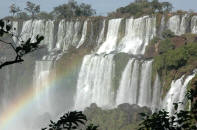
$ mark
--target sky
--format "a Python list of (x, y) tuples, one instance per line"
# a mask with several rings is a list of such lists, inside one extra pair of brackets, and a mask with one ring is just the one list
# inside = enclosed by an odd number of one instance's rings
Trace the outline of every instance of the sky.
[[(34, 3), (39, 4), (41, 8), (41, 11), (44, 11), (49, 12), (53, 10), (53, 8), (64, 3), (67, 3), (68, 0), (0, 0), (0, 18), (2, 18), (6, 16), (9, 16), (9, 7), (11, 4), (15, 4), (21, 8), (22, 9), (26, 8), (25, 7), (26, 1), (30, 1)], [(111, 12), (115, 10), (120, 7), (127, 5), (135, 0), (75, 0), (79, 3), (83, 2), (86, 3), (91, 4), (94, 9), (96, 9), (97, 14), (100, 15), (105, 15), (109, 12)], [(197, 0), (159, 0), (160, 2), (167, 1), (173, 4), (174, 8), (174, 10), (182, 9), (183, 10), (187, 10), (191, 9), (195, 11), (197, 11)]]

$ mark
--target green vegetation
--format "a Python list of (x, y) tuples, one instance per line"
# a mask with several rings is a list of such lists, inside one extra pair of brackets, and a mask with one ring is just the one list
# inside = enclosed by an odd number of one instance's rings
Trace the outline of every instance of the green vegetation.
[(162, 54), (168, 51), (169, 50), (175, 49), (174, 48), (174, 46), (171, 40), (172, 39), (167, 38), (167, 39), (161, 41), (160, 44), (159, 49), (159, 53)]
[(13, 3), (10, 7), (10, 8), (9, 12), (12, 13), (12, 16), (15, 16), (15, 14), (21, 11), (19, 7), (18, 7), (14, 4)]
[(162, 32), (162, 36), (164, 39), (169, 38), (171, 38), (175, 36), (175, 35), (171, 30), (167, 29)]
[[(152, 80), (154, 81), (155, 76), (157, 72), (159, 73), (164, 84), (164, 87), (163, 98), (170, 87), (169, 87), (172, 80), (180, 78), (183, 74), (189, 75), (197, 66), (197, 40), (196, 42), (197, 35), (191, 34), (185, 34), (181, 36), (174, 36), (171, 32), (167, 30), (162, 34), (165, 39), (161, 40), (160, 38), (156, 37), (152, 40), (150, 44), (146, 49), (146, 55), (148, 55), (154, 58), (153, 67), (153, 73)], [(154, 56), (149, 54), (154, 53)]]
[(91, 104), (91, 106), (85, 109), (84, 113), (86, 114), (88, 122), (91, 123), (98, 125), (99, 125), (99, 130), (135, 130), (138, 128), (138, 124), (142, 121), (141, 115), (140, 117), (139, 113), (144, 113), (142, 112), (149, 113), (150, 115), (151, 111), (148, 108), (144, 107), (140, 107), (136, 105), (132, 105), (128, 104), (125, 103), (120, 105), (116, 108), (108, 110), (104, 110), (96, 105), (97, 104)]
[(162, 34), (162, 38), (156, 37), (152, 39), (146, 49), (145, 56), (147, 58), (153, 58), (154, 60), (153, 65), (153, 69), (152, 82), (153, 82), (158, 72), (161, 77), (161, 79), (164, 84), (163, 93), (162, 97), (166, 96), (165, 95), (168, 91), (170, 87), (171, 81), (180, 78), (183, 74), (187, 75), (192, 74), (193, 70), (197, 68), (197, 35), (188, 33), (181, 36), (176, 36), (169, 30), (165, 30)]
[(164, 13), (170, 12), (171, 11), (173, 7), (171, 6), (173, 5), (168, 2), (160, 2), (157, 0), (152, 0), (152, 2), (148, 2), (147, 0), (136, 0), (135, 2), (128, 5), (124, 7), (119, 8), (114, 12), (110, 13), (109, 16), (120, 16), (124, 14), (129, 14), (133, 16), (138, 17), (145, 15), (151, 15), (157, 12)]
[(26, 6), (25, 10), (29, 13), (30, 13), (32, 18), (34, 19), (36, 14), (38, 14), (40, 11), (40, 5), (37, 5), (31, 2), (27, 1), (26, 4)]
[(192, 103), (191, 104), (191, 109), (189, 110), (180, 110), (179, 112), (178, 107), (180, 103), (174, 103), (174, 107), (175, 113), (171, 116), (168, 114), (170, 113), (165, 110), (161, 110), (157, 112), (155, 112), (151, 115), (145, 113), (141, 113), (141, 114), (144, 118), (144, 119), (141, 124), (140, 122), (139, 128), (140, 126), (139, 130), (179, 130), (196, 130), (197, 128), (196, 124), (197, 122), (197, 82), (197, 78), (195, 77), (190, 84), (190, 91), (189, 89), (185, 96), (187, 97), (188, 102)]
[[(84, 115), (81, 111), (77, 112), (78, 111), (71, 111), (73, 112), (69, 112), (65, 114), (61, 117), (60, 118), (57, 122), (50, 121), (49, 128), (45, 127), (47, 128), (42, 128), (42, 130), (75, 130), (83, 128), (86, 124), (87, 120), (86, 115)], [(97, 130), (98, 126), (96, 126), (92, 124), (89, 125), (85, 128), (83, 129), (90, 130)]]
[(83, 4), (78, 5), (76, 1), (72, 0), (73, 1), (70, 1), (66, 4), (61, 5), (54, 8), (54, 10), (50, 13), (52, 13), (54, 17), (59, 18), (68, 18), (82, 16), (91, 16), (95, 14), (96, 13), (94, 9), (93, 10), (89, 4), (81, 3)]
[(40, 11), (40, 5), (36, 5), (36, 4), (29, 1), (26, 2), (26, 6), (23, 11), (18, 7), (14, 4), (13, 3), (10, 7), (10, 13), (13, 15), (9, 18), (14, 19), (24, 19), (26, 20), (31, 18), (42, 19), (57, 19), (70, 18), (84, 16), (91, 16), (96, 14), (96, 11), (93, 9), (92, 9), (91, 5), (83, 3), (79, 4), (74, 0), (69, 0), (68, 3), (63, 4), (56, 7), (55, 6), (53, 11), (48, 13), (46, 12)]

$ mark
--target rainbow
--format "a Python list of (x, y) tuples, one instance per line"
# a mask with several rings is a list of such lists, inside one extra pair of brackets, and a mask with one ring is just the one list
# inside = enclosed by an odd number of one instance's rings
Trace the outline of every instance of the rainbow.
[[(30, 89), (24, 93), (23, 94), (20, 98), (18, 98), (12, 102), (12, 103), (8, 105), (8, 107), (5, 111), (0, 114), (0, 130), (9, 130), (9, 128), (17, 118), (20, 114), (28, 109), (28, 107), (32, 105), (36, 99), (37, 94), (42, 95), (47, 89), (51, 89), (52, 87), (56, 87), (57, 82), (69, 77), (72, 72), (75, 68), (75, 66), (80, 64), (81, 63), (81, 59), (78, 57), (73, 56), (76, 58), (72, 58), (72, 62), (67, 62), (66, 65), (65, 71), (61, 72), (61, 74), (56, 75), (54, 79), (54, 76), (50, 76), (43, 80), (47, 80), (48, 84), (44, 86), (39, 86), (39, 92), (36, 92), (35, 94), (34, 85), (29, 85), (31, 86), (27, 88), (32, 88)], [(56, 72), (53, 72), (53, 71), (49, 74), (52, 75)], [(14, 127), (17, 128), (17, 126)]]

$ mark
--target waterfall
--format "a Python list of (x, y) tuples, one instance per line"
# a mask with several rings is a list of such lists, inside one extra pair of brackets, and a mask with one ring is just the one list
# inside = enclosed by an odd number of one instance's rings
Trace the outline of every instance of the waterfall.
[(129, 53), (134, 54), (142, 54), (145, 52), (145, 48), (148, 44), (148, 43), (156, 34), (156, 18), (151, 18), (147, 16), (146, 16), (136, 19), (131, 18), (126, 20), (126, 25), (125, 30), (126, 28), (125, 35), (118, 45), (118, 47), (117, 49), (121, 52)]
[[(58, 36), (57, 38), (56, 49), (65, 51), (72, 47), (76, 47), (77, 48), (82, 45), (85, 41), (87, 30), (87, 19), (84, 23), (83, 28), (83, 30), (81, 27), (82, 25), (80, 21), (69, 21), (61, 20), (58, 27), (58, 32), (57, 36)], [(81, 32), (81, 28), (82, 29), (82, 34), (79, 33)], [(80, 38), (80, 34), (81, 35), (81, 40)]]
[(170, 89), (164, 99), (163, 104), (163, 108), (167, 110), (171, 116), (174, 112), (174, 107), (173, 103), (177, 103), (182, 102), (183, 104), (178, 106), (178, 110), (183, 110), (185, 105), (186, 101), (185, 102), (186, 98), (185, 95), (187, 90), (187, 86), (189, 82), (195, 75), (195, 72), (194, 74), (187, 76), (185, 80), (183, 75), (180, 79), (174, 80), (172, 81)]
[(141, 106), (151, 106), (151, 83), (152, 67), (152, 61), (144, 61), (142, 64), (141, 73), (140, 86), (139, 95), (139, 99), (138, 104)]
[(99, 46), (103, 41), (104, 39), (105, 28), (106, 26), (106, 20), (104, 20), (102, 24), (102, 28), (100, 33), (98, 37), (98, 42), (97, 42)]
[(116, 104), (118, 105), (124, 103), (136, 104), (137, 102), (137, 92), (138, 82), (139, 66), (139, 62), (137, 60), (131, 59), (133, 60), (130, 60), (125, 68), (124, 72), (123, 70), (122, 78), (120, 82), (120, 84), (119, 89), (117, 93)]
[(39, 35), (43, 35), (44, 37), (45, 24), (44, 20), (34, 20), (32, 24), (32, 36), (31, 34), (32, 39), (31, 39), (34, 43), (36, 41), (36, 37), (38, 34), (39, 32)]
[(156, 76), (153, 87), (153, 91), (152, 102), (152, 108), (151, 108), (153, 112), (159, 109), (160, 108), (161, 98), (161, 88), (162, 90), (161, 85), (160, 79), (158, 74), (156, 74)]
[(57, 40), (56, 47), (54, 48), (61, 49), (62, 47), (62, 43), (64, 43), (64, 39), (66, 30), (65, 25), (65, 20), (61, 20), (58, 27)]
[(85, 41), (87, 33), (87, 25), (88, 21), (86, 20), (84, 23), (83, 27), (81, 40), (80, 40), (78, 45), (77, 46), (78, 49)]
[(148, 44), (148, 43), (156, 34), (156, 18), (151, 18), (147, 16), (142, 17), (137, 19), (130, 18), (132, 19), (126, 19), (125, 33), (124, 36), (120, 42), (118, 44), (119, 32), (119, 28), (121, 24), (121, 20), (123, 19), (114, 19), (109, 21), (109, 23), (106, 41), (103, 43), (97, 52), (98, 54), (103, 53), (109, 53), (113, 51), (123, 52), (127, 53), (136, 54), (142, 54), (145, 52), (145, 48)]
[(69, 50), (67, 49), (71, 46), (69, 45), (72, 45), (72, 39), (74, 32), (74, 28), (73, 30), (74, 26), (74, 22), (72, 21), (68, 21), (67, 23), (66, 21), (66, 25), (65, 30), (66, 28), (65, 36), (63, 40), (63, 46), (62, 44), (63, 48), (61, 49), (65, 50)]
[(46, 21), (45, 27), (44, 38), (44, 42), (42, 42), (46, 45), (47, 45), (49, 51), (53, 49), (54, 47), (54, 21)]
[(123, 72), (122, 77), (120, 83), (119, 89), (117, 93), (116, 104), (118, 105), (124, 103), (137, 104), (141, 106), (144, 106), (151, 107), (151, 100), (152, 102), (151, 95), (151, 83), (152, 61), (140, 61), (136, 59), (133, 59), (129, 61)]
[(19, 33), (18, 32), (19, 27), (18, 26), (19, 23), (15, 21), (12, 23), (12, 30), (14, 37), (13, 36), (13, 41), (17, 44), (18, 43), (18, 39), (17, 38)]
[(122, 19), (111, 19), (113, 20), (109, 20), (108, 26), (108, 30), (106, 40), (100, 47), (97, 52), (98, 54), (105, 53), (110, 53), (110, 52), (115, 50), (116, 48), (117, 41), (118, 39), (118, 35), (120, 24)]
[(180, 15), (176, 15), (169, 18), (168, 23), (168, 29), (170, 29), (173, 33), (174, 31), (175, 35), (181, 35), (187, 32), (187, 28), (189, 27), (189, 19), (188, 21), (189, 16), (190, 15), (186, 14), (185, 15), (181, 17)]
[(46, 46), (49, 50), (53, 49), (54, 45), (53, 46), (54, 42), (54, 21), (34, 20), (35, 21), (29, 20), (27, 20), (29, 21), (25, 21), (23, 24), (22, 30), (20, 36), (21, 36), (21, 40), (24, 41), (25, 41), (29, 38), (31, 38), (31, 41), (34, 42), (36, 41), (36, 37), (39, 33), (40, 36), (44, 36), (44, 41), (41, 42), (41, 45), (46, 45)]
[(197, 16), (193, 16), (191, 20), (191, 33), (197, 34)]
[(45, 90), (43, 95), (40, 95), (40, 91), (42, 91), (43, 87), (45, 87), (49, 85), (48, 83), (49, 81), (49, 76), (53, 61), (46, 60), (48, 61), (36, 61), (35, 69), (34, 73), (34, 77), (32, 78), (34, 78), (36, 98), (37, 102), (38, 112), (43, 113), (47, 112), (51, 112), (50, 107), (51, 109), (50, 98), (50, 90), (48, 89)]
[(94, 55), (88, 55), (84, 57), (83, 61), (79, 75), (77, 83), (77, 89), (75, 103), (75, 109), (83, 109), (88, 106), (92, 103), (96, 103), (98, 106), (105, 107), (110, 107), (114, 104), (113, 103), (114, 94), (112, 86), (112, 78), (114, 69), (114, 65), (113, 56), (115, 55), (105, 55), (107, 56), (101, 55), (100, 56)]
[[(146, 16), (138, 18), (129, 18), (109, 19), (105, 18), (97, 20), (90, 18), (83, 20), (76, 19), (56, 21), (50, 20), (32, 20), (24, 21), (22, 28), (18, 22), (14, 21), (12, 26), (17, 28), (14, 32), (21, 36), (22, 40), (25, 41), (31, 37), (34, 42), (37, 34), (45, 36), (41, 44), (46, 46), (46, 49), (40, 49), (37, 54), (32, 53), (32, 56), (26, 54), (25, 61), (22, 65), (10, 66), (6, 70), (1, 72), (0, 77), (1, 86), (0, 89), (0, 108), (5, 109), (17, 99), (26, 93), (29, 89), (34, 91), (36, 101), (29, 107), (35, 107), (33, 111), (22, 112), (24, 117), (19, 117), (18, 122), (22, 122), (21, 129), (29, 128), (29, 125), (45, 113), (48, 113), (52, 118), (57, 117), (57, 114), (64, 112), (72, 108), (76, 110), (83, 110), (92, 103), (96, 103), (100, 107), (107, 108), (113, 108), (123, 103), (135, 104), (148, 107), (154, 111), (160, 108), (164, 108), (173, 114), (173, 102), (185, 102), (184, 96), (188, 82), (195, 76), (192, 75), (172, 81), (170, 89), (163, 101), (161, 101), (162, 89), (162, 85), (158, 73), (152, 83), (152, 60), (142, 59), (146, 47), (152, 38), (157, 36), (156, 29), (156, 17)], [(166, 25), (164, 16), (162, 17), (159, 35), (161, 35), (166, 26), (177, 35), (181, 35), (191, 30), (192, 33), (197, 33), (197, 17), (193, 16), (189, 24), (189, 15), (176, 15), (170, 17)], [(45, 89), (41, 96), (39, 93), (43, 86), (49, 87), (49, 83), (54, 89)], [(24, 119), (31, 118), (27, 124), (28, 127), (23, 127)], [(54, 83), (50, 84), (53, 71), (55, 74)], [(184, 105), (179, 105), (179, 110), (183, 109)], [(34, 113), (29, 116), (28, 112)], [(16, 37), (13, 41), (17, 42)], [(3, 112), (1, 109), (0, 114)]]
[(161, 22), (158, 34), (159, 37), (162, 37), (162, 33), (165, 29), (166, 25), (165, 27), (165, 16), (163, 14), (162, 17)]
[[(72, 44), (73, 46), (77, 46), (79, 43), (80, 38), (81, 34), (80, 35), (81, 27), (82, 25), (80, 21), (76, 21), (74, 25), (74, 35), (72, 40)], [(84, 32), (84, 30), (87, 30), (87, 24), (86, 26), (87, 22), (85, 22), (84, 25), (83, 34), (87, 32)]]

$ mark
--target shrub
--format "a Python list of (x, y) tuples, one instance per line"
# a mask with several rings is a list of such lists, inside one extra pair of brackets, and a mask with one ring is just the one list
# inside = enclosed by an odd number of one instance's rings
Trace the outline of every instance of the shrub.
[(159, 53), (162, 54), (168, 51), (169, 50), (171, 50), (175, 48), (175, 47), (172, 42), (171, 39), (167, 38), (167, 39), (160, 41), (159, 49)]
[(171, 38), (175, 36), (175, 35), (171, 30), (167, 29), (162, 32), (162, 36), (164, 39), (169, 38)]

